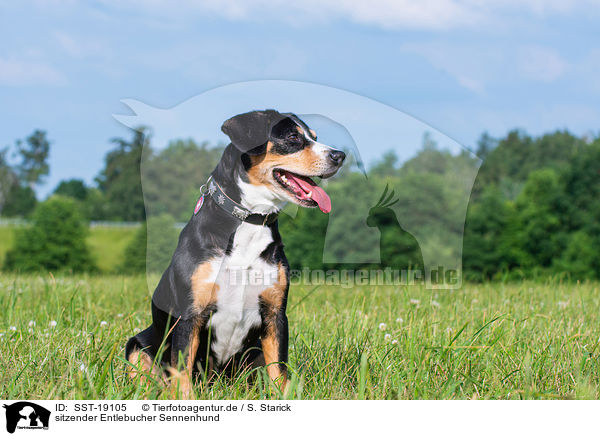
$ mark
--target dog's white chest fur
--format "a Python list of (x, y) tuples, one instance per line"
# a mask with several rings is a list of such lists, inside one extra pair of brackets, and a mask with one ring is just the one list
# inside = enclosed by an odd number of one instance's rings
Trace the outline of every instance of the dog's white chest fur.
[(237, 230), (234, 238), (231, 254), (221, 259), (213, 261), (213, 271), (217, 272), (215, 281), (219, 288), (217, 295), (217, 308), (211, 319), (211, 329), (213, 333), (211, 348), (216, 357), (219, 364), (223, 364), (234, 355), (241, 350), (245, 338), (250, 330), (261, 325), (261, 319), (259, 307), (259, 295), (277, 280), (277, 267), (268, 263), (261, 259), (260, 255), (273, 240), (270, 228), (246, 223), (242, 223)]

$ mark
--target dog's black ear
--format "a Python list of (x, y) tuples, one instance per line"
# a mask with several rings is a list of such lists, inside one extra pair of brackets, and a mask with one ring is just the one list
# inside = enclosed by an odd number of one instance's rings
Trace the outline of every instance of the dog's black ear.
[(273, 125), (285, 117), (275, 110), (266, 110), (264, 111), (254, 111), (234, 116), (223, 123), (221, 130), (230, 138), (232, 142), (240, 151), (250, 154), (259, 154), (264, 152), (266, 142), (267, 142)]

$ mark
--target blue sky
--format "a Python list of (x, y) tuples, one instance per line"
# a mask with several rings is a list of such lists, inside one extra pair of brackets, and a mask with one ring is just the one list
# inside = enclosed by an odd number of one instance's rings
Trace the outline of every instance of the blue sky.
[(533, 134), (566, 128), (577, 134), (600, 131), (600, 34), (597, 30), (600, 13), (599, 1), (509, 0), (430, 0), (416, 3), (406, 0), (376, 0), (361, 2), (345, 0), (311, 0), (300, 2), (269, 0), (180, 1), (175, 9), (168, 1), (39, 1), (4, 2), (0, 8), (0, 146), (8, 145), (39, 128), (47, 130), (52, 143), (51, 175), (38, 194), (44, 196), (62, 179), (76, 177), (91, 181), (101, 168), (112, 137), (129, 135), (128, 130), (111, 116), (129, 112), (120, 100), (130, 98), (166, 109), (213, 88), (242, 81), (272, 79), (306, 81), (348, 90), (402, 110), (466, 146), (473, 146), (483, 130), (497, 137), (518, 126)]

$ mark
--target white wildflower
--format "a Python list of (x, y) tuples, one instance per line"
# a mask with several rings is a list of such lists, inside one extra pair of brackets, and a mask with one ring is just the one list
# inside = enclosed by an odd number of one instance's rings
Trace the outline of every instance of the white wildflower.
[(87, 371), (87, 368), (84, 363), (82, 363), (79, 368), (79, 370), (83, 372)]
[(451, 333), (453, 332), (453, 328), (451, 327), (447, 327), (446, 329), (446, 333), (450, 334)]
[(399, 317), (394, 320), (398, 323), (402, 323), (404, 322), (403, 318)]
[(410, 304), (414, 305), (418, 305), (420, 304), (420, 300), (416, 299), (410, 299)]
[(431, 302), (431, 306), (435, 308), (440, 308), (441, 306), (441, 304), (435, 300), (432, 300)]
[(11, 331), (15, 331), (17, 330), (16, 326), (10, 326), (9, 329)]
[(51, 320), (49, 323), (49, 327), (54, 328), (57, 326), (57, 322), (55, 320)]
[(386, 330), (387, 326), (385, 323), (380, 323), (378, 327), (380, 331), (381, 330), (382, 331)]
[(28, 324), (29, 327), (34, 327), (36, 326), (36, 322), (32, 320), (30, 320)]
[(138, 333), (142, 331), (141, 330), (140, 328), (134, 328), (133, 331), (134, 333)]
[(124, 316), (122, 315), (124, 314), (120, 313), (116, 315), (118, 316), (117, 317), (121, 318)]
[(391, 344), (394, 345), (398, 344), (398, 340), (394, 339), (395, 340), (392, 340)]
[(385, 341), (389, 341), (391, 338), (391, 334), (385, 334), (384, 339)]
[(28, 333), (31, 333), (29, 334), (33, 333), (34, 330), (31, 328), (29, 328), (28, 331)]
[(109, 323), (105, 321), (101, 321), (100, 324), (101, 327), (106, 327), (108, 324)]

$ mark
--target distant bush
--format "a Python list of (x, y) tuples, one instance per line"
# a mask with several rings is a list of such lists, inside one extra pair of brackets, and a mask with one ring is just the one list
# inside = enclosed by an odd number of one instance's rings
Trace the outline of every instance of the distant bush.
[(163, 214), (148, 219), (146, 223), (137, 230), (135, 235), (125, 251), (125, 259), (121, 272), (130, 273), (140, 273), (145, 271), (157, 273), (161, 273), (167, 268), (177, 244), (178, 235), (178, 231), (175, 227), (175, 220), (169, 215)]
[(44, 202), (39, 204), (32, 215), (30, 226), (18, 230), (15, 236), (13, 248), (7, 252), (4, 265), (5, 270), (32, 271), (46, 270), (51, 271), (61, 271), (68, 270), (76, 272), (95, 270), (95, 266), (85, 241), (88, 231), (87, 225), (80, 215), (79, 208), (75, 201), (69, 198), (54, 196)]

